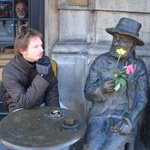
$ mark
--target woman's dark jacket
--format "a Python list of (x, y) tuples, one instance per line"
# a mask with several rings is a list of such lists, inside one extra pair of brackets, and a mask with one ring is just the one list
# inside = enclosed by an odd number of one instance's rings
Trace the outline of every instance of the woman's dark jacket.
[[(32, 63), (27, 62), (22, 56), (15, 56), (4, 68), (2, 74), (3, 86), (4, 84), (5, 89), (1, 97), (7, 110), (7, 111), (12, 112), (17, 109), (22, 108), (30, 108), (37, 105), (41, 105), (44, 101), (47, 107), (48, 106), (54, 106), (59, 107), (59, 101), (58, 86), (58, 82), (54, 74), (51, 65), (49, 72), (49, 76), (48, 80), (46, 80), (37, 73), (36, 67), (36, 63), (30, 64)], [(50, 62), (50, 60), (47, 56), (43, 56), (45, 57), (47, 62)]]

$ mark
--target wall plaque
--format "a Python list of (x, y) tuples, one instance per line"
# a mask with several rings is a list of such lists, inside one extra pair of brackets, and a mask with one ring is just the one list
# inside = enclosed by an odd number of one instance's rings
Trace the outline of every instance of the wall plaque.
[(68, 0), (68, 5), (73, 6), (87, 6), (88, 4), (88, 0)]

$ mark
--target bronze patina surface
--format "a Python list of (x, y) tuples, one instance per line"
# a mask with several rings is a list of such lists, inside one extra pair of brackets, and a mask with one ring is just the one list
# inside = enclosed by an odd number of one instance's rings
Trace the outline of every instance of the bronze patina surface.
[(30, 109), (26, 109), (15, 112), (10, 114), (6, 117), (0, 122), (0, 139), (1, 143), (11, 148), (13, 148), (17, 150), (31, 150), (29, 149), (36, 150), (43, 150), (41, 149), (48, 150), (48, 149), (53, 150), (60, 149), (68, 146), (74, 143), (80, 139), (84, 134), (86, 129), (86, 124), (79, 114), (69, 110), (60, 108), (45, 106), (47, 107), (37, 107)]

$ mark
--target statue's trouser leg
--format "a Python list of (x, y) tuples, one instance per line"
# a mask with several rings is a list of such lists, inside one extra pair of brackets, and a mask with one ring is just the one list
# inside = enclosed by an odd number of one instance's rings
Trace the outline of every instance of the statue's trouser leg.
[(87, 150), (98, 150), (99, 145), (101, 145), (107, 137), (106, 133), (105, 135), (107, 127), (107, 122), (106, 118), (102, 117), (94, 117), (92, 118), (88, 121), (88, 123), (87, 130), (85, 136), (85, 145), (87, 146), (85, 146)]
[(120, 135), (117, 133), (111, 133), (110, 131), (110, 127), (107, 121), (107, 117), (97, 116), (99, 117), (94, 117), (89, 120), (86, 134), (85, 135), (85, 146), (87, 150), (113, 150), (111, 149), (118, 150), (124, 150), (126, 141), (127, 141), (128, 137), (129, 136), (124, 136)]
[(103, 144), (99, 147), (99, 150), (113, 150), (111, 149), (116, 150), (125, 150), (125, 144), (127, 143), (129, 136), (127, 135), (121, 135), (117, 133), (109, 133), (109, 137), (108, 135), (107, 140), (105, 140)]

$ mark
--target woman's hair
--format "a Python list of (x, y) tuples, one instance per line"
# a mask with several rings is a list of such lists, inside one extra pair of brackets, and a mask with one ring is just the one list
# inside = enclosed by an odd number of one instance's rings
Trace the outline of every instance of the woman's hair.
[(30, 39), (34, 37), (40, 37), (42, 40), (42, 34), (38, 31), (34, 29), (25, 29), (27, 30), (23, 30), (17, 34), (15, 40), (14, 45), (14, 49), (15, 55), (21, 55), (20, 52), (20, 50), (25, 51), (28, 47)]

